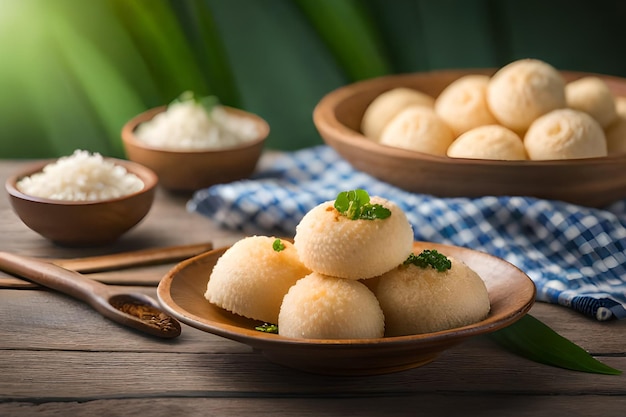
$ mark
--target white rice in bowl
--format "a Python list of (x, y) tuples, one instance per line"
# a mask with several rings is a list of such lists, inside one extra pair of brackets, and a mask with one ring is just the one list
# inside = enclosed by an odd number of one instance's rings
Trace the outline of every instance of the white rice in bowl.
[(137, 138), (150, 146), (173, 150), (199, 150), (222, 149), (236, 146), (251, 141), (259, 136), (257, 125), (249, 119), (228, 113), (222, 105), (215, 105), (209, 112), (205, 107), (193, 100), (188, 100), (173, 103), (167, 106), (167, 110), (158, 114), (151, 120), (143, 123), (138, 126), (135, 133)]
[(91, 154), (87, 151), (81, 150), (75, 150), (71, 156), (62, 157), (44, 167), (42, 171), (21, 179), (16, 184), (18, 190), (25, 194), (44, 198), (69, 201), (93, 201), (117, 198), (137, 192), (144, 188), (144, 183), (139, 177), (127, 171), (125, 167), (106, 160), (98, 153)]

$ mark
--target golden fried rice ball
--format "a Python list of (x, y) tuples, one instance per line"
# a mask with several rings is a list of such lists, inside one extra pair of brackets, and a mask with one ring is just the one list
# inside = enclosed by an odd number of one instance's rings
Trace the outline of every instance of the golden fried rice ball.
[(284, 296), (295, 282), (311, 272), (301, 262), (292, 243), (281, 239), (284, 249), (279, 251), (274, 250), (273, 245), (276, 238), (264, 236), (252, 236), (241, 239), (225, 251), (215, 264), (209, 280), (205, 294), (205, 298), (211, 303), (231, 312), (245, 317), (270, 323), (277, 323), (280, 307)]
[(401, 111), (410, 106), (424, 106), (432, 109), (434, 102), (434, 98), (424, 93), (414, 89), (402, 87), (398, 87), (387, 91), (379, 95), (368, 105), (363, 116), (361, 124), (361, 131), (367, 137), (375, 141), (378, 141), (385, 126)]
[(404, 261), (412, 251), (413, 239), (413, 230), (405, 214), (395, 203), (373, 195), (370, 199), (370, 204), (380, 204), (391, 211), (391, 215), (386, 219), (365, 220), (361, 219), (353, 220), (341, 214), (334, 206), (334, 201), (324, 202), (310, 210), (297, 225), (294, 240), (294, 245), (303, 264), (312, 271), (331, 276), (355, 280), (371, 278), (388, 271)]
[(607, 142), (607, 149), (608, 155), (617, 155), (626, 153), (626, 97), (619, 96), (615, 98), (615, 104), (617, 116), (615, 120), (605, 129), (605, 134)]
[(513, 62), (499, 69), (492, 77), (487, 89), (487, 102), (492, 113), (501, 124), (520, 134), (526, 131), (535, 119), (553, 110), (566, 107), (565, 88), (565, 81), (556, 69), (543, 61), (532, 59), (521, 59)]
[(490, 81), (490, 76), (476, 74), (474, 75), (466, 75), (454, 81), (445, 88), (436, 99), (434, 107), (435, 111), (452, 130), (456, 137), (467, 131), (479, 126), (486, 125), (497, 124), (498, 122), (489, 109), (487, 102), (487, 87)]
[(551, 112), (537, 119), (529, 128), (524, 138), (524, 144), (529, 158), (533, 160), (551, 160), (600, 157), (607, 155), (607, 147), (605, 133), (596, 120), (586, 113), (571, 109), (559, 109)]
[(448, 147), (453, 141), (455, 137), (451, 129), (433, 110), (423, 107), (414, 106), (406, 109), (401, 112), (389, 122), (381, 134), (380, 143), (386, 145), (435, 155), (444, 156)]
[(278, 322), (279, 334), (287, 337), (317, 339), (348, 339), (379, 338), (384, 336), (384, 316), (378, 301), (372, 292), (362, 282), (327, 276), (314, 272), (300, 280), (292, 287), (284, 298), (280, 311)]
[(399, 266), (380, 277), (374, 292), (382, 308), (385, 319), (385, 336), (399, 336), (435, 332), (464, 326), (483, 320), (490, 312), (490, 303), (486, 286), (478, 274), (460, 260), (448, 257), (452, 264), (451, 268), (441, 273), (432, 267), (422, 268), (412, 264)]
[(613, 94), (604, 80), (598, 77), (592, 76), (587, 76), (571, 82), (567, 84), (565, 88), (567, 105), (570, 108), (588, 113), (604, 128), (610, 125), (617, 117), (617, 113)]
[(514, 132), (507, 128), (500, 125), (485, 125), (469, 130), (458, 137), (450, 146), (447, 151), (447, 156), (455, 158), (485, 159), (496, 160), (526, 160), (527, 156), (522, 139)]

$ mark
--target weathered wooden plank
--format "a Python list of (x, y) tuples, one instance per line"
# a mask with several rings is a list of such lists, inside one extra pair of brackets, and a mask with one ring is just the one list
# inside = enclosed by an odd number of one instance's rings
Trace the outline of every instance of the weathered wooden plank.
[[(14, 290), (0, 290), (0, 333), (7, 333), (0, 340), (0, 349), (64, 349), (115, 350), (131, 348), (136, 349), (162, 349), (166, 346), (188, 352), (192, 351), (203, 352), (208, 343), (219, 346), (238, 346), (244, 351), (244, 346), (185, 326), (181, 337), (173, 341), (164, 341), (152, 338), (123, 327), (104, 318), (80, 302), (63, 295), (43, 290)], [(601, 323), (586, 318), (578, 313), (569, 311), (563, 307), (538, 303), (530, 310), (533, 315), (552, 327), (565, 337), (569, 338), (594, 354), (616, 354), (626, 356), (626, 321), (616, 321)], [(129, 287), (129, 289), (141, 291), (156, 297), (155, 288)], [(32, 314), (35, 308), (38, 314)]]
[(470, 416), (493, 417), (551, 417), (560, 416), (587, 417), (592, 416), (623, 417), (626, 406), (626, 398), (591, 395), (563, 396), (526, 396), (483, 394), (473, 396), (444, 392), (444, 393), (407, 396), (386, 396), (366, 398), (247, 398), (243, 397), (227, 398), (158, 398), (99, 400), (84, 402), (0, 403), (0, 415), (16, 417), (99, 416), (123, 416), (148, 415), (152, 417), (199, 416), (239, 417), (248, 415), (259, 416), (295, 416), (299, 417), (338, 416), (358, 416), (362, 417), (379, 416), (393, 417), (406, 416), (429, 416), (466, 417)]
[[(149, 397), (258, 396), (282, 397), (286, 396), (331, 398), (421, 394), (442, 392), (474, 394), (561, 395), (601, 395), (626, 397), (626, 375), (610, 376), (573, 372), (533, 363), (496, 349), (459, 348), (448, 351), (433, 363), (416, 369), (384, 375), (361, 377), (336, 377), (308, 374), (273, 364), (257, 353), (214, 353), (49, 351), (4, 350), (0, 364), (0, 399), (43, 400), (47, 401), (70, 400), (83, 401), (106, 398)], [(626, 357), (606, 357), (605, 363), (626, 370)]]

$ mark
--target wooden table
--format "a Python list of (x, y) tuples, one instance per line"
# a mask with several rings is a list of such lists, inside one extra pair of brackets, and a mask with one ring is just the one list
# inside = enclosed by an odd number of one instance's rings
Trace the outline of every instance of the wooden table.
[[(532, 362), (509, 353), (483, 338), (471, 340), (446, 352), (436, 361), (423, 367), (398, 373), (367, 377), (332, 377), (306, 374), (270, 363), (247, 346), (184, 326), (182, 336), (173, 340), (157, 339), (120, 326), (102, 317), (85, 305), (58, 293), (37, 289), (0, 289), (0, 416), (69, 416), (92, 415), (115, 416), (172, 416), (187, 415), (243, 416), (249, 415), (292, 416), (342, 415), (375, 416), (427, 415), (500, 416), (626, 416), (626, 375), (606, 376), (569, 371)], [(35, 256), (76, 257), (151, 247), (211, 241), (217, 246), (229, 245), (243, 236), (217, 228), (208, 218), (185, 212), (186, 199), (159, 190), (154, 207), (144, 221), (114, 245), (105, 248), (69, 249), (55, 246), (28, 229), (11, 210), (6, 193), (0, 199), (0, 250)], [(563, 307), (538, 303), (530, 310), (532, 314), (609, 365), (626, 371), (626, 321), (597, 323)], [(139, 270), (153, 285), (138, 288), (155, 297), (154, 286), (172, 264)], [(0, 161), (0, 178), (2, 182), (25, 162)]]

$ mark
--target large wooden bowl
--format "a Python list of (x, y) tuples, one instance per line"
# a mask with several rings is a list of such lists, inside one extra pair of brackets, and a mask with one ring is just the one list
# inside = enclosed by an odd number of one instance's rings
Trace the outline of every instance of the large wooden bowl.
[[(360, 131), (360, 123), (366, 107), (381, 93), (396, 87), (411, 87), (436, 97), (450, 83), (464, 75), (480, 73), (491, 74), (496, 70), (478, 69), (474, 70), (448, 70), (387, 76), (368, 80), (341, 87), (327, 94), (314, 109), (313, 120), (324, 141), (357, 169), (408, 191), (444, 197), (466, 197), (514, 195), (560, 200), (587, 206), (600, 207), (626, 196), (626, 154), (601, 158), (549, 161), (505, 161), (451, 158), (431, 155), (383, 145), (367, 139)], [(597, 75), (605, 80), (615, 95), (626, 96), (626, 79), (603, 75), (563, 71), (563, 75), (567, 82), (589, 75)]]
[(528, 312), (535, 300), (535, 286), (528, 276), (508, 262), (485, 253), (459, 247), (426, 242), (415, 242), (414, 251), (418, 253), (427, 248), (434, 249), (464, 262), (478, 273), (485, 282), (489, 295), (492, 310), (484, 320), (462, 327), (427, 334), (369, 339), (344, 339), (338, 340), (316, 339), (296, 339), (258, 331), (254, 328), (262, 323), (238, 316), (209, 303), (204, 297), (208, 281), (215, 264), (227, 248), (217, 249), (184, 261), (172, 269), (161, 281), (157, 290), (159, 300), (164, 309), (182, 322), (201, 330), (246, 344), (260, 352), (272, 362), (311, 373), (342, 375), (367, 375), (394, 372), (422, 366), (436, 359), (442, 352), (474, 336), (495, 331), (515, 322)]

